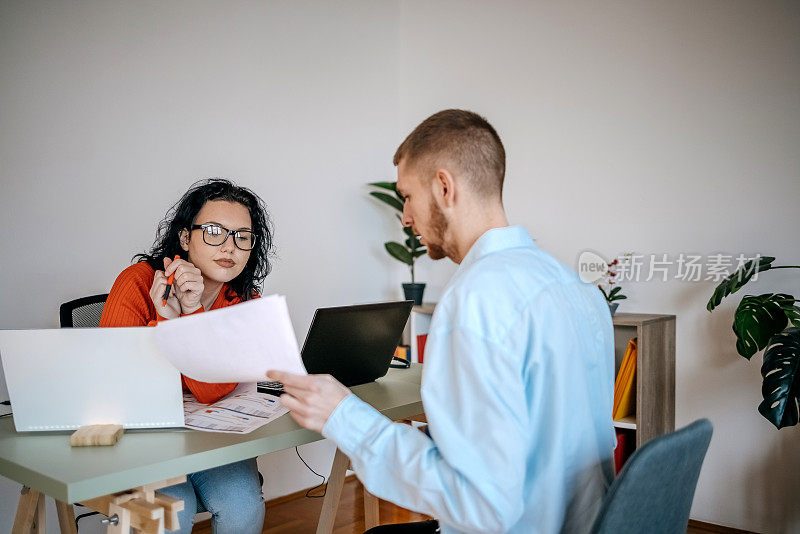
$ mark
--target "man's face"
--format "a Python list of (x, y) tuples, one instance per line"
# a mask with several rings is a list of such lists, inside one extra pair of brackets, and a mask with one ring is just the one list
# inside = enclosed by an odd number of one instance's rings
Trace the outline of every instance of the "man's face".
[(402, 221), (403, 225), (411, 228), (420, 238), (421, 243), (427, 247), (427, 253), (430, 258), (436, 260), (449, 256), (445, 242), (448, 225), (447, 219), (434, 197), (431, 181), (423, 179), (416, 170), (406, 165), (402, 159), (398, 166), (398, 176), (397, 187), (399, 194), (405, 198)]

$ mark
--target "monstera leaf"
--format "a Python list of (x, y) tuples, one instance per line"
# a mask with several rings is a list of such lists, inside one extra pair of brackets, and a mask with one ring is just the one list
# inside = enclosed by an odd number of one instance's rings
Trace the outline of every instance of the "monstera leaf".
[(723, 298), (737, 291), (748, 282), (756, 274), (770, 269), (775, 258), (767, 256), (763, 256), (746, 262), (743, 266), (720, 282), (707, 304), (708, 311), (713, 311), (714, 308), (719, 305)]
[(775, 334), (782, 331), (788, 325), (788, 319), (783, 307), (784, 303), (794, 303), (792, 295), (780, 294), (764, 294), (759, 296), (748, 295), (743, 298), (736, 311), (734, 317), (733, 330), (737, 337), (736, 346), (738, 353), (749, 360), (755, 353), (765, 348)]
[(760, 371), (763, 377), (762, 394), (764, 399), (758, 408), (759, 412), (779, 429), (783, 427), (796, 425), (800, 419), (800, 341), (800, 328), (792, 327), (772, 337), (769, 346), (764, 354), (764, 361)]
[[(757, 352), (766, 348), (761, 372), (763, 377), (762, 391), (763, 401), (758, 408), (759, 412), (779, 429), (783, 427), (796, 425), (800, 420), (800, 305), (800, 300), (788, 294), (765, 294), (757, 296), (748, 295), (743, 298), (735, 312), (733, 328), (737, 338), (736, 347), (740, 355), (749, 359)], [(710, 312), (727, 296), (737, 291), (761, 271), (781, 269), (800, 269), (800, 266), (773, 266), (774, 257), (764, 256), (749, 261), (719, 284), (706, 305)], [(784, 330), (790, 322), (793, 326)]]
[(795, 301), (790, 304), (783, 304), (782, 307), (789, 321), (796, 327), (800, 327), (800, 307), (794, 305)]

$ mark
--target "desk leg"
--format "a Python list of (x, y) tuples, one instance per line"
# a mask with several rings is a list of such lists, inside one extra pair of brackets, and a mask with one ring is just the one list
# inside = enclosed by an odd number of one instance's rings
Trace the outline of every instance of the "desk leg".
[(347, 470), (350, 464), (350, 460), (342, 451), (337, 448), (327, 485), (326, 490), (316, 534), (332, 534), (334, 523)]
[(26, 486), (23, 486), (18, 505), (14, 523), (12, 529), (12, 534), (27, 534), (45, 532), (44, 516), (44, 499), (41, 493)]
[(59, 525), (61, 534), (78, 534), (75, 519), (74, 509), (72, 504), (69, 504), (56, 500), (56, 507)]
[(379, 525), (379, 499), (364, 488), (363, 492), (365, 515), (365, 529), (369, 529)]
[(45, 496), (40, 493), (37, 503), (36, 514), (35, 521), (32, 530), (31, 529), (32, 534), (46, 534), (46, 519), (45, 500)]

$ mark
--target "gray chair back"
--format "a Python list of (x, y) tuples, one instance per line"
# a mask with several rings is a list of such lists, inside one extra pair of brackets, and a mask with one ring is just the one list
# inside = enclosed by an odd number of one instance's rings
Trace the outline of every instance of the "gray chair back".
[(100, 294), (76, 299), (65, 303), (60, 306), (60, 325), (62, 328), (69, 327), (99, 327), (100, 320), (108, 294)]
[(595, 534), (630, 534), (646, 532), (656, 534), (686, 534), (690, 511), (700, 471), (712, 434), (712, 426), (708, 419), (701, 419), (677, 431), (653, 439), (635, 451), (610, 487), (591, 531)]

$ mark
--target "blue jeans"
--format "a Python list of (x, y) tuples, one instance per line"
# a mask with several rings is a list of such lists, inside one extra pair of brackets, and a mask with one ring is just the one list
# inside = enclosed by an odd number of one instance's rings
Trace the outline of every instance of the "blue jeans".
[(252, 458), (187, 475), (187, 482), (158, 490), (160, 492), (184, 501), (184, 510), (179, 513), (180, 530), (172, 531), (187, 534), (191, 532), (196, 513), (207, 511), (212, 513), (213, 534), (256, 534), (262, 531), (265, 513), (265, 508), (259, 481), (256, 459)]

